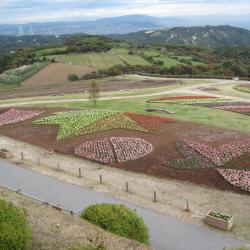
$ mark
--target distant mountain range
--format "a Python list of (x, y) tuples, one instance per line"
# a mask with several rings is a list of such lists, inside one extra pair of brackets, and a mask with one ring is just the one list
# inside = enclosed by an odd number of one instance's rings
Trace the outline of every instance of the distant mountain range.
[(232, 45), (235, 46), (246, 45), (250, 45), (250, 31), (246, 29), (233, 27), (226, 25), (224, 26), (215, 26), (193, 27), (177, 27), (168, 29), (158, 30), (148, 29), (148, 30), (131, 33), (124, 35), (111, 35), (110, 37), (117, 39), (120, 39), (141, 44), (171, 44), (188, 45), (211, 46), (217, 47), (218, 46)]
[(20, 25), (0, 25), (0, 35), (57, 35), (66, 34), (83, 33), (95, 35), (116, 34), (124, 34), (143, 30), (148, 29), (159, 29), (169, 27), (179, 26), (185, 23), (185, 21), (181, 19), (173, 18), (159, 18), (143, 15), (128, 15), (130, 16), (125, 16), (100, 19), (96, 21), (88, 21), (66, 22), (35, 23), (31, 23)]

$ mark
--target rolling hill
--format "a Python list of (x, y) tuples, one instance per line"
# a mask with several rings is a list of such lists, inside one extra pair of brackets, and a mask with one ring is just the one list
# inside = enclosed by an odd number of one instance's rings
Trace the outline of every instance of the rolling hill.
[(148, 30), (137, 32), (132, 33), (124, 35), (111, 35), (112, 38), (121, 39), (141, 44), (166, 44), (189, 45), (193, 45), (213, 47), (224, 46), (230, 45), (233, 46), (243, 46), (250, 45), (250, 31), (246, 29), (238, 28), (226, 25), (224, 26), (215, 26), (193, 27), (177, 27), (169, 29), (159, 30)]

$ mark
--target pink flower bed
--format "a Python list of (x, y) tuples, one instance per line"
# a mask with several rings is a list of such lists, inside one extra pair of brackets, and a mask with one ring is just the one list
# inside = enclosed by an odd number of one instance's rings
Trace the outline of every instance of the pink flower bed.
[(250, 170), (243, 170), (225, 169), (217, 169), (217, 170), (223, 178), (231, 184), (242, 189), (247, 191), (250, 192)]
[(215, 106), (215, 108), (223, 110), (227, 110), (229, 111), (243, 113), (250, 113), (250, 105), (231, 105), (229, 106)]
[(241, 156), (245, 153), (250, 152), (250, 141), (249, 139), (245, 139), (241, 140), (228, 144), (223, 145), (218, 148), (213, 148), (193, 140), (185, 138), (184, 141), (186, 143), (196, 151), (208, 159), (213, 163), (216, 165), (221, 166), (235, 158)]
[(110, 163), (115, 162), (115, 156), (113, 152), (112, 147), (109, 141), (110, 140), (106, 138), (98, 140), (92, 141), (91, 141), (84, 143), (78, 147), (74, 150), (74, 154), (76, 154), (78, 156), (84, 157), (88, 159), (100, 162), (106, 163)]
[(112, 138), (111, 136), (110, 140), (114, 148), (117, 157), (117, 161), (120, 162), (125, 162), (135, 160), (143, 157), (148, 154), (152, 152), (153, 148), (152, 144), (142, 139), (136, 138), (113, 137)]
[(1, 114), (0, 115), (0, 126), (9, 125), (7, 124), (12, 124), (23, 121), (34, 118), (44, 112), (42, 111), (27, 111), (12, 109), (9, 110)]
[(109, 163), (118, 162), (120, 163), (135, 160), (143, 157), (151, 152), (152, 152), (153, 148), (152, 144), (142, 139), (137, 138), (117, 137), (111, 137), (110, 139), (106, 138), (99, 140), (90, 141), (82, 144), (74, 150), (74, 154), (92, 160), (104, 163)]

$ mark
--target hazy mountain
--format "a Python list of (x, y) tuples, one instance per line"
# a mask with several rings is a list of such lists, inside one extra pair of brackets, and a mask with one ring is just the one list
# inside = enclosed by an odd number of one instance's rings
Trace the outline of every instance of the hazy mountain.
[(212, 46), (239, 45), (250, 45), (250, 31), (246, 29), (233, 27), (225, 25), (226, 26), (215, 26), (193, 27), (177, 27), (169, 29), (159, 30), (149, 30), (137, 32), (132, 33), (124, 35), (111, 35), (112, 38), (116, 38), (138, 43), (149, 44), (178, 44), (189, 45)]
[(0, 25), (0, 35), (41, 35), (39, 34), (48, 35), (71, 34), (76, 33), (99, 34), (124, 34), (138, 31), (148, 29), (159, 29), (168, 27), (181, 26), (186, 22), (182, 19), (168, 18), (159, 18), (143, 15), (128, 15), (130, 16), (125, 16), (109, 18), (105, 18), (94, 21), (61, 22), (39, 23), (32, 23), (20, 25)]

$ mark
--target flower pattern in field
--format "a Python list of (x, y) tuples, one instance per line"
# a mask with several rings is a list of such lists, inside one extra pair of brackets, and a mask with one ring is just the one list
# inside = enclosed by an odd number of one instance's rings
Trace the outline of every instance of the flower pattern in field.
[(152, 131), (157, 131), (162, 128), (163, 124), (166, 123), (171, 123), (176, 122), (176, 120), (169, 118), (165, 118), (157, 116), (141, 115), (142, 114), (130, 113), (126, 113), (126, 115), (143, 126), (144, 127), (148, 129), (149, 131), (154, 132)]
[(11, 109), (1, 114), (0, 115), (0, 126), (4, 126), (5, 125), (17, 123), (23, 121), (28, 120), (40, 115), (44, 111), (31, 111), (21, 110)]
[(231, 184), (242, 189), (247, 191), (250, 192), (250, 170), (244, 170), (226, 169), (217, 169), (217, 170), (222, 177)]
[(249, 105), (243, 104), (245, 105), (220, 105), (214, 106), (214, 108), (224, 110), (230, 111), (238, 113), (241, 113), (249, 115), (250, 113), (250, 103)]
[(130, 137), (132, 138), (116, 137), (111, 137), (110, 140), (114, 148), (115, 153), (116, 153), (118, 163), (119, 162), (125, 162), (135, 160), (143, 157), (152, 152), (153, 148), (152, 144), (142, 139), (136, 138)]
[(162, 123), (172, 122), (176, 121), (168, 118), (163, 118), (151, 116), (144, 116), (139, 114), (125, 113), (116, 111), (98, 110), (83, 110), (79, 111), (58, 112), (51, 115), (47, 117), (42, 118), (33, 122), (33, 124), (40, 125), (59, 125), (59, 131), (57, 136), (57, 140), (65, 139), (81, 135), (116, 129), (124, 129), (131, 130), (148, 133), (148, 132), (152, 132), (161, 128)]
[(92, 141), (91, 141), (84, 143), (78, 147), (74, 150), (74, 154), (78, 156), (87, 158), (88, 159), (104, 163), (110, 163), (115, 162), (115, 156), (112, 149), (112, 145), (110, 143), (109, 139), (106, 138), (98, 140)]
[(110, 138), (106, 138), (99, 140), (90, 141), (82, 144), (74, 150), (74, 154), (78, 156), (82, 157), (99, 162), (106, 163), (110, 163), (117, 162), (122, 163), (135, 160), (143, 157), (152, 152), (153, 148), (152, 144), (142, 139), (131, 137), (133, 138), (121, 137), (112, 137)]
[(114, 115), (100, 120), (81, 130), (80, 130), (78, 134), (81, 135), (93, 133), (95, 133), (108, 130), (117, 129), (125, 129), (143, 132), (149, 132), (149, 131), (138, 123), (127, 116), (123, 113), (118, 113)]
[(237, 157), (239, 157), (248, 152), (250, 152), (250, 139), (246, 139), (238, 140), (234, 142), (220, 146), (219, 148), (213, 148), (204, 144), (198, 142), (194, 140), (187, 138), (185, 138), (182, 140), (194, 150), (199, 153), (203, 156), (205, 157), (213, 163), (218, 166), (222, 166), (226, 163)]

